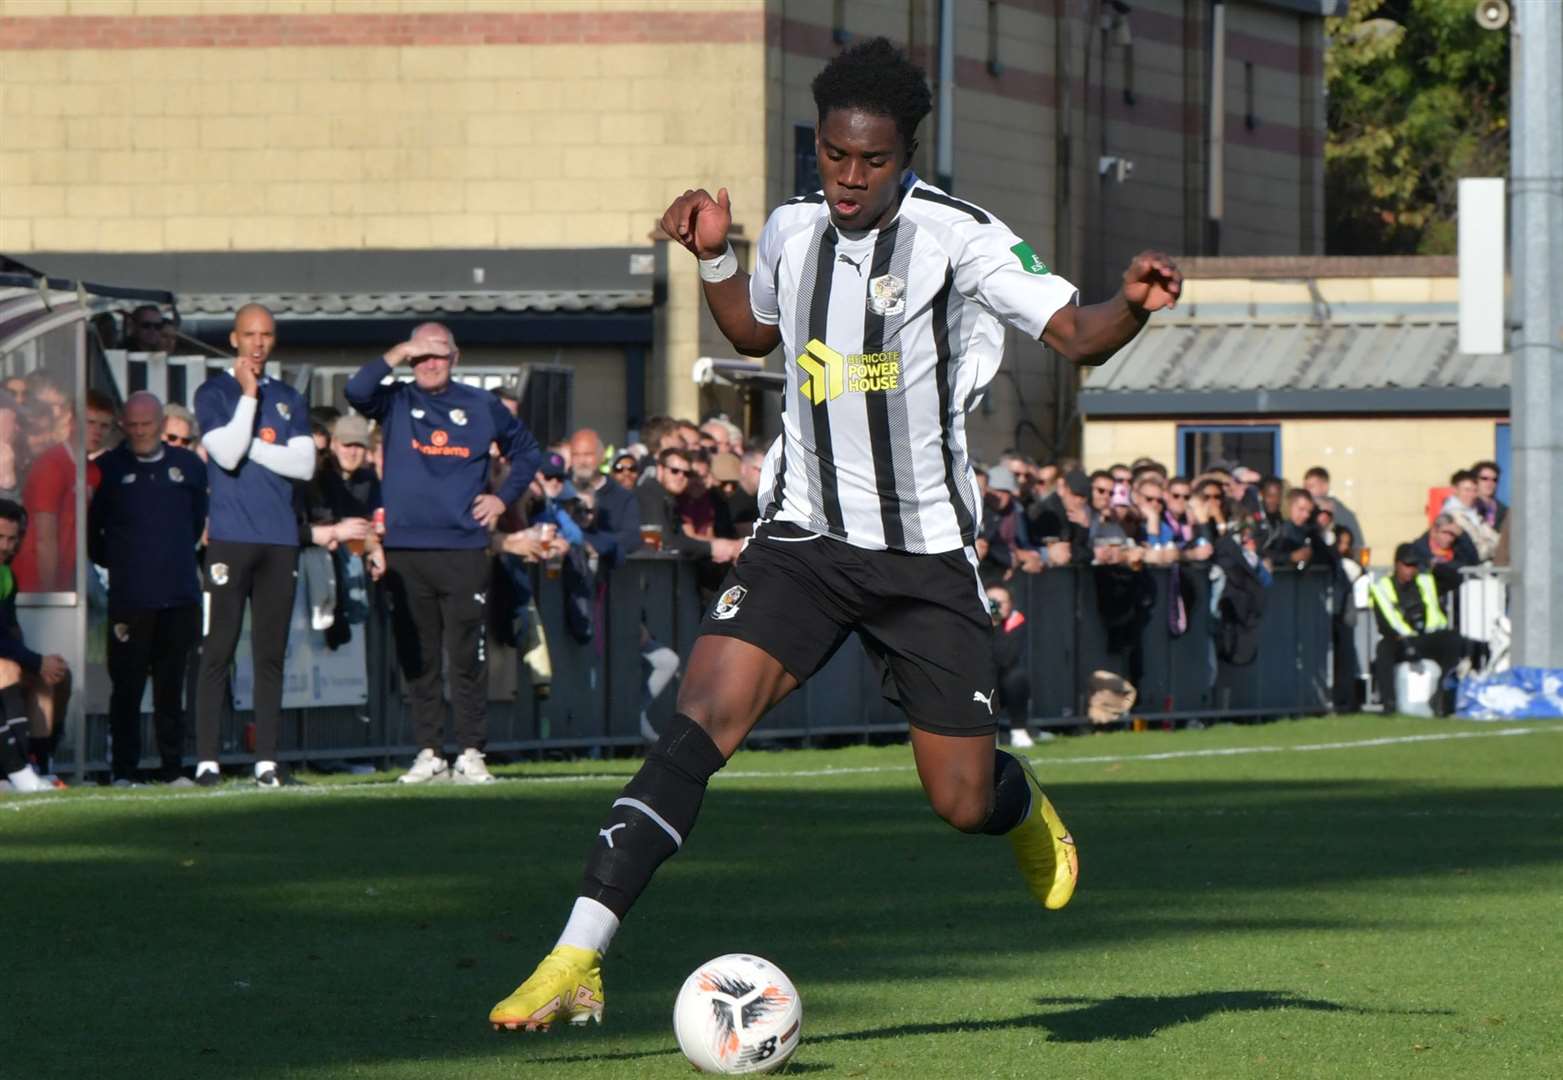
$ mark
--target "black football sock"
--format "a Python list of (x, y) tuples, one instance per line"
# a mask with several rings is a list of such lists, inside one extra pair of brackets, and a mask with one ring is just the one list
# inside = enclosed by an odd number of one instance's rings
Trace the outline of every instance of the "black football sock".
[(725, 758), (706, 732), (690, 719), (678, 713), (664, 731), (635, 776), (622, 790), (597, 836), (587, 862), (581, 895), (599, 902), (622, 919), (649, 882), (657, 867), (680, 848), (695, 822), (709, 778), (725, 764)]
[(0, 773), (9, 774), (21, 770), (28, 764), (26, 756), (26, 739), (28, 727), (25, 698), (18, 687), (13, 686), (0, 689)]
[(999, 835), (1009, 832), (1024, 820), (1031, 807), (1031, 794), (1024, 770), (1015, 758), (1002, 750), (996, 750), (994, 773), (995, 783), (994, 809), (980, 831), (992, 835)]

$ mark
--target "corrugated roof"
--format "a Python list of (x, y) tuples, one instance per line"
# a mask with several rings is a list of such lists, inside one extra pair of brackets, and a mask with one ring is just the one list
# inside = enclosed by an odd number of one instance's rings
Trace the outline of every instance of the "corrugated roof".
[(1201, 400), (1219, 403), (1221, 411), (1371, 411), (1376, 401), (1386, 412), (1398, 408), (1429, 411), (1459, 409), (1463, 402), (1483, 410), (1506, 398), (1512, 371), (1508, 355), (1469, 356), (1458, 352), (1458, 325), (1450, 321), (1362, 321), (1358, 322), (1185, 320), (1153, 320), (1129, 346), (1088, 376), (1082, 388), (1081, 407), (1087, 413), (1198, 412)]
[(301, 293), (180, 293), (177, 298), (179, 309), (188, 314), (229, 315), (246, 303), (260, 303), (278, 315), (340, 317), (345, 316), (481, 314), (531, 312), (609, 312), (651, 308), (654, 298), (651, 289), (639, 290), (533, 290), (438, 292), (323, 292)]
[(1091, 371), (1083, 392), (1112, 391), (1283, 390), (1347, 390), (1393, 388), (1501, 388), (1509, 386), (1510, 364), (1508, 355), (1468, 356), (1457, 351), (1457, 325), (1446, 322), (1332, 324), (1310, 323), (1186, 323), (1153, 321), (1134, 341), (1104, 365)]

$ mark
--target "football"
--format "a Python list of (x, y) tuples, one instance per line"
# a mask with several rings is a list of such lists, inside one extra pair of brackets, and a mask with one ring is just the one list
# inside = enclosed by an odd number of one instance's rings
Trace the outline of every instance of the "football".
[(745, 954), (728, 954), (706, 962), (687, 977), (679, 993), (674, 1007), (674, 1027), (679, 1046), (690, 1063), (703, 1072), (722, 1074), (765, 1073), (779, 1068), (793, 1055), (801, 1038), (802, 1002), (792, 982), (780, 968), (763, 958)]

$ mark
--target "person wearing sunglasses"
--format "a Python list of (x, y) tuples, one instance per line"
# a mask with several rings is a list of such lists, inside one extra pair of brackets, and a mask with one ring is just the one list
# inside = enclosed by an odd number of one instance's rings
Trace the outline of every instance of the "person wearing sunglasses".
[(131, 352), (164, 352), (164, 331), (165, 319), (161, 311), (157, 306), (148, 304), (136, 308), (126, 320), (126, 349)]
[(658, 453), (654, 479), (636, 487), (642, 526), (660, 526), (660, 549), (689, 557), (708, 558), (715, 563), (728, 563), (737, 557), (741, 541), (717, 537), (708, 541), (689, 535), (684, 528), (678, 502), (689, 490), (694, 469), (689, 453), (681, 449), (668, 447)]

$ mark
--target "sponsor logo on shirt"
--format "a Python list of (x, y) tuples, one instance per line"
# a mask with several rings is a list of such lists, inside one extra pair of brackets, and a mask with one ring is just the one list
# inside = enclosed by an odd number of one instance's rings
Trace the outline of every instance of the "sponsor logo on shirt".
[(899, 390), (901, 383), (901, 353), (897, 350), (872, 353), (843, 355), (814, 338), (796, 362), (808, 377), (800, 383), (800, 391), (814, 406), (838, 398), (844, 393), (870, 393)]
[(472, 452), (469, 447), (457, 445), (449, 445), (449, 434), (442, 430), (436, 430), (432, 434), (428, 443), (421, 442), (416, 438), (411, 439), (411, 445), (414, 450), (428, 456), (445, 456), (466, 458), (470, 457)]
[(1023, 269), (1032, 274), (1045, 275), (1050, 273), (1049, 268), (1028, 243), (1022, 241), (1009, 249), (1015, 254)]
[(275, 443), (277, 438), (277, 434), (275, 429), (269, 426), (261, 428), (258, 434), (260, 439), (264, 442), (270, 444)]
[(906, 282), (893, 274), (887, 274), (870, 280), (866, 304), (870, 312), (882, 316), (891, 316), (903, 313), (905, 309)]

